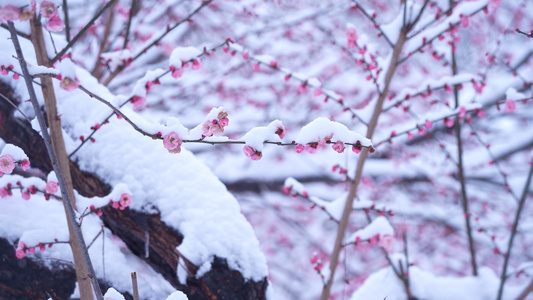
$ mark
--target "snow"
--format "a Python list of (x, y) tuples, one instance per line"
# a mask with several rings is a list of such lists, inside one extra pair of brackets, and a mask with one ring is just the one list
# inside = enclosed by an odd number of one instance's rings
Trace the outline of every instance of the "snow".
[(180, 291), (175, 291), (177, 292), (174, 292), (165, 299), (167, 300), (188, 300), (188, 298), (184, 293)]
[(268, 126), (264, 127), (254, 127), (249, 131), (240, 139), (246, 142), (245, 143), (253, 148), (258, 151), (263, 151), (263, 146), (265, 141), (277, 142), (281, 142), (279, 135), (275, 133), (279, 128), (283, 127), (282, 122), (277, 120), (271, 122)]
[(174, 67), (181, 68), (183, 64), (184, 63), (191, 60), (195, 59), (202, 54), (202, 51), (194, 47), (176, 47), (172, 52), (169, 59), (169, 65)]
[(361, 240), (368, 240), (373, 237), (377, 235), (383, 236), (387, 235), (394, 236), (394, 231), (391, 225), (385, 217), (380, 216), (374, 219), (370, 224), (363, 228), (358, 230), (352, 234), (350, 236), (347, 240), (348, 243), (355, 242), (360, 239)]
[[(418, 267), (414, 266), (409, 268), (409, 279), (412, 295), (418, 299), (445, 300), (451, 299), (464, 300), (477, 300), (494, 299), (499, 285), (499, 279), (493, 271), (488, 268), (480, 268), (478, 277), (470, 276), (463, 277), (441, 276), (437, 276)], [(391, 268), (386, 267), (369, 276), (363, 285), (351, 296), (350, 300), (357, 300), (361, 299), (370, 300), (404, 300), (406, 296), (404, 287)], [(504, 290), (504, 299), (515, 299), (520, 289), (509, 287)]]
[(105, 294), (104, 296), (104, 300), (125, 300), (125, 299), (118, 291), (113, 288), (109, 288)]
[(328, 119), (323, 117), (319, 117), (303, 127), (295, 141), (300, 144), (307, 144), (313, 142), (317, 142), (326, 139), (331, 139), (332, 142), (341, 141), (345, 143), (355, 144), (358, 140), (362, 146), (368, 147), (372, 145), (371, 141), (359, 134), (349, 130), (345, 125)]
[(0, 156), (3, 155), (8, 154), (12, 156), (15, 161), (21, 161), (26, 160), (29, 158), (27, 156), (21, 148), (17, 146), (10, 144), (6, 144), (2, 149)]
[(75, 64), (69, 59), (64, 59), (58, 64), (57, 68), (62, 76), (65, 78), (67, 77), (73, 79), (77, 78), (76, 69)]

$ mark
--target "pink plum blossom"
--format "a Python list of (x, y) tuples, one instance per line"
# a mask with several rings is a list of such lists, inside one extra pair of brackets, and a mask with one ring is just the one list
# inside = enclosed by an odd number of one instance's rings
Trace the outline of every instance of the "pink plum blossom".
[(201, 63), (199, 62), (200, 61), (195, 59), (192, 64), (192, 65), (191, 69), (193, 70), (197, 70), (201, 68)]
[(244, 145), (243, 151), (245, 154), (245, 156), (249, 157), (253, 160), (260, 160), (262, 157), (262, 152), (256, 150), (250, 146), (246, 145), (245, 147)]
[(54, 181), (51, 181), (47, 182), (45, 189), (49, 194), (54, 194), (58, 192), (58, 183)]
[(171, 74), (172, 77), (174, 78), (178, 78), (182, 76), (184, 72), (184, 68), (177, 68), (173, 66), (170, 66)]
[(43, 1), (40, 6), (40, 14), (45, 18), (52, 18), (58, 16), (58, 12), (56, 7), (53, 2), (47, 1)]
[(209, 137), (213, 135), (213, 123), (211, 121), (207, 121), (202, 124), (202, 133), (204, 137)]
[(513, 113), (515, 111), (516, 107), (516, 106), (515, 102), (511, 100), (507, 100), (505, 103), (505, 111), (509, 113)]
[(378, 245), (383, 248), (389, 253), (392, 251), (395, 241), (395, 238), (392, 236), (388, 234), (386, 234), (379, 240), (379, 244)]
[(18, 7), (11, 5), (6, 5), (5, 7), (1, 8), (1, 11), (2, 19), (8, 21), (14, 21), (19, 19), (20, 17), (20, 10)]
[(4, 187), (2, 188), (0, 188), (0, 197), (3, 198), (9, 195), (9, 194), (8, 190)]
[(297, 153), (301, 153), (305, 150), (305, 146), (301, 144), (299, 144), (295, 146), (295, 150)]
[(343, 142), (339, 141), (337, 141), (332, 147), (336, 152), (340, 153), (344, 152), (345, 147)]
[(23, 160), (23, 161), (19, 163), (19, 166), (23, 169), (21, 170), (26, 171), (30, 166), (30, 161), (26, 159)]
[(60, 87), (68, 91), (71, 91), (79, 87), (79, 81), (76, 77), (74, 80), (68, 77), (62, 77), (60, 83)]
[(182, 140), (176, 132), (171, 132), (164, 137), (163, 142), (165, 148), (171, 153), (180, 153), (181, 151)]
[(9, 154), (5, 154), (1, 156), (0, 157), (0, 172), (7, 174), (11, 174), (15, 167), (15, 161), (13, 157)]
[(228, 126), (229, 122), (229, 119), (227, 118), (223, 118), (218, 121), (220, 122), (218, 122), (221, 127), (225, 127)]
[(31, 196), (30, 193), (23, 191), (22, 190), (21, 195), (24, 200), (29, 200)]
[(116, 209), (119, 208), (119, 203), (117, 202), (110, 201), (112, 202), (112, 207)]
[(126, 193), (122, 194), (119, 201), (120, 203), (120, 209), (122, 210), (125, 208), (130, 206), (132, 202), (132, 197), (130, 194)]
[(143, 106), (143, 105), (146, 101), (146, 99), (145, 97), (137, 96), (133, 96), (130, 101), (136, 110), (137, 109), (138, 109)]
[(51, 18), (50, 18), (46, 24), (47, 31), (48, 30), (52, 32), (55, 32), (63, 30), (65, 28), (65, 24), (64, 23), (59, 17), (55, 16)]

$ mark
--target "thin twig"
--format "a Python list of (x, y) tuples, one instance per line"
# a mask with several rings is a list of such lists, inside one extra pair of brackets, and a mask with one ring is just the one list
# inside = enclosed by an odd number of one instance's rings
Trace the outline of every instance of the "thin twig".
[[(30, 35), (19, 31), (16, 31), (16, 34), (19, 36), (29, 40), (30, 39)], [(1, 27), (7, 30), (9, 30), (9, 28), (7, 24), (3, 23), (1, 23), (0, 26)]]
[(0, 92), (0, 97), (2, 97), (4, 99), (14, 107), (27, 121), (31, 123), (31, 121), (18, 107), (18, 106), (13, 103), (8, 97), (1, 93)]
[(51, 60), (51, 64), (55, 63), (58, 60), (78, 41), (81, 37), (94, 23), (116, 0), (110, 0), (102, 9), (98, 11), (96, 15), (89, 21), (73, 39), (52, 59)]
[(529, 189), (533, 174), (533, 160), (530, 163), (530, 168), (528, 176), (525, 183), (524, 188), (515, 216), (515, 218), (511, 232), (508, 245), (506, 254), (504, 259), (504, 263), (501, 275), (499, 288), (497, 300), (501, 300), (503, 295), (504, 285), (507, 278), (507, 270), (513, 244), (516, 235), (521, 213), (522, 213), (524, 205), (528, 195)]
[(378, 29), (389, 45), (389, 46), (393, 48), (395, 46), (394, 45), (382, 29), (380, 25), (376, 22), (375, 18), (368, 13), (356, 0), (353, 0), (353, 1), (357, 6), (357, 7), (363, 14), (366, 17), (373, 23), (376, 29)]
[[(469, 211), (469, 206), (466, 188), (466, 182), (464, 174), (463, 151), (461, 132), (460, 116), (456, 115), (455, 127), (457, 143), (458, 169), (458, 178), (461, 190), (461, 199), (462, 205), (466, 226), (466, 231), (468, 239), (469, 248), (471, 259), (472, 271), (474, 276), (478, 275), (476, 258), (475, 247), (472, 233), (471, 222), (471, 214)], [(452, 73), (454, 76), (458, 74), (458, 70), (455, 52), (455, 43), (451, 42), (450, 48), (452, 59)], [(453, 92), (455, 104), (455, 109), (459, 109), (459, 90), (457, 85), (454, 85)], [(454, 1), (450, 0), (450, 5), (451, 7)]]
[(131, 0), (131, 6), (130, 8), (128, 22), (126, 27), (126, 31), (124, 39), (123, 49), (126, 49), (127, 47), (129, 37), (130, 29), (136, 4), (136, 0)]
[(66, 38), (67, 42), (71, 42), (70, 35), (69, 16), (68, 11), (68, 2), (67, 0), (63, 0), (63, 4), (64, 18), (65, 27), (66, 31), (65, 30)]

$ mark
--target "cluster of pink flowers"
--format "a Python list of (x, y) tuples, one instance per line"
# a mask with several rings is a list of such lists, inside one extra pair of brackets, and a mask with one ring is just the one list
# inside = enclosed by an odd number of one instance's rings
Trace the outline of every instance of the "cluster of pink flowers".
[[(305, 191), (305, 190), (300, 193), (301, 192), (295, 191), (293, 194), (293, 186), (284, 186), (282, 190), (284, 194), (289, 195), (290, 195), (294, 198), (299, 195), (300, 195), (305, 198), (309, 198), (309, 195), (307, 191)], [(313, 208), (317, 205), (315, 203), (312, 208)]]
[(181, 151), (181, 146), (183, 142), (183, 141), (180, 137), (176, 132), (172, 132), (164, 136), (163, 140), (163, 144), (166, 149), (171, 153), (180, 153)]
[(4, 187), (0, 188), (0, 197), (5, 198), (3, 197), (11, 196), (13, 195), (12, 190), (12, 184), (10, 183), (8, 183), (6, 187)]
[[(11, 71), (13, 72), (14, 66), (12, 65), (7, 66), (1, 65), (0, 68), (0, 73), (5, 76)], [(18, 80), (20, 76), (19, 75), (19, 74), (14, 72), (13, 75), (13, 79)]]
[(356, 28), (349, 28), (346, 33), (348, 45), (348, 48), (355, 48), (356, 46), (356, 44), (355, 43), (358, 38), (358, 35), (356, 30), (354, 29)]
[(25, 21), (29, 20), (32, 16), (36, 9), (36, 5), (35, 1), (31, 1), (30, 6), (26, 5), (22, 7), (18, 7), (13, 5), (0, 6), (0, 17), (2, 21), (17, 21), (15, 20)]
[(222, 134), (224, 131), (224, 127), (228, 126), (229, 122), (228, 116), (227, 111), (223, 110), (218, 113), (217, 119), (209, 120), (205, 121), (202, 125), (202, 137), (209, 137), (214, 135), (215, 134)]
[(23, 171), (26, 171), (28, 167), (29, 169), (30, 164), (29, 160), (25, 159), (24, 160), (16, 161), (15, 160), (10, 154), (5, 154), (0, 156), (0, 176), (4, 174), (11, 174), (15, 167), (17, 165), (22, 168)]
[[(32, 17), (36, 11), (36, 2), (32, 0), (30, 5), (25, 5), (21, 7), (13, 5), (0, 6), (0, 19), (3, 21), (26, 21), (32, 18)], [(59, 17), (58, 11), (56, 5), (52, 2), (46, 0), (41, 2), (39, 11), (40, 15), (48, 20), (46, 26), (49, 31), (60, 31), (65, 28), (65, 24)]]
[(125, 193), (123, 194), (122, 194), (119, 200), (120, 201), (116, 201), (110, 200), (110, 204), (111, 204), (113, 208), (123, 210), (131, 205), (132, 201), (132, 198), (130, 194), (126, 193)]
[(46, 26), (46, 28), (50, 31), (60, 31), (64, 29), (65, 28), (65, 24), (63, 22), (59, 17), (57, 8), (54, 3), (53, 3), (49, 1), (43, 1), (40, 6), (40, 13), (44, 18), (48, 19)]
[[(109, 200), (109, 205), (116, 209), (123, 210), (131, 205), (132, 201), (132, 197), (129, 193), (126, 193), (122, 194), (119, 200), (120, 201), (113, 201), (113, 199)], [(89, 208), (91, 212), (96, 212), (97, 216), (102, 216), (103, 214), (102, 210), (98, 208), (98, 209), (94, 206), (96, 205), (91, 205)]]
[[(322, 260), (319, 258), (318, 254), (315, 253), (311, 259), (310, 262), (313, 266), (313, 269), (319, 273), (322, 269), (324, 265), (323, 264)], [(321, 273), (320, 275), (323, 277), (323, 276)]]
[(201, 68), (201, 64), (199, 60), (195, 58), (192, 62), (192, 64), (188, 62), (182, 62), (182, 67), (170, 66), (169, 69), (171, 72), (172, 77), (177, 78), (181, 77), (187, 67), (191, 66), (191, 70), (197, 70)]
[[(306, 151), (311, 154), (317, 153), (321, 149), (322, 149), (325, 144), (331, 142), (331, 138), (325, 137), (327, 138), (322, 139), (317, 142), (304, 145), (303, 144), (299, 144), (295, 146), (295, 152), (300, 153)], [(339, 153), (343, 153), (346, 147), (342, 141), (337, 141), (332, 145), (332, 149)], [(355, 145), (352, 146), (352, 151), (359, 155), (362, 149), (362, 145), (360, 141), (356, 141)], [(370, 152), (373, 153), (374, 149), (370, 146)]]
[[(17, 246), (15, 254), (18, 259), (21, 259), (25, 257), (27, 252), (34, 254), (36, 250), (36, 247), (28, 247), (23, 241), (19, 241), (17, 245)], [(46, 251), (46, 244), (40, 242), (37, 246), (40, 250), (42, 252)], [(48, 243), (48, 248), (52, 248), (53, 243)], [(57, 243), (57, 238), (56, 241)]]
[(60, 80), (60, 87), (68, 91), (71, 91), (77, 89), (79, 86), (79, 82), (78, 78), (74, 78), (73, 80), (72, 78), (65, 76), (61, 76), (63, 75), (59, 74), (55, 77), (59, 80)]

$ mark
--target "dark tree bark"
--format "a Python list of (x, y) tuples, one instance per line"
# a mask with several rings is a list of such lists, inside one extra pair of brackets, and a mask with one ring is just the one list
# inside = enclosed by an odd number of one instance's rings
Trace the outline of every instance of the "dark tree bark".
[[(184, 237), (174, 229), (162, 222), (158, 214), (153, 214), (127, 209), (123, 211), (104, 207), (102, 219), (106, 227), (125, 242), (134, 254), (138, 256), (149, 264), (177, 289), (182, 291), (188, 295), (189, 299), (266, 299), (267, 278), (257, 282), (244, 280), (243, 276), (238, 271), (230, 270), (225, 259), (215, 257), (210, 271), (200, 278), (188, 277), (187, 286), (181, 285), (176, 275), (178, 260), (175, 250)], [(14, 117), (15, 108), (4, 100), (0, 99), (0, 138), (7, 142), (21, 147), (30, 158), (32, 168), (37, 168), (46, 173), (52, 172), (52, 166), (49, 160), (44, 143), (40, 135), (32, 129), (28, 121)], [(103, 196), (111, 192), (111, 187), (103, 180), (90, 173), (80, 170), (75, 162), (71, 162), (70, 166), (74, 188), (82, 195), (88, 197)], [(6, 285), (0, 279), (0, 299), (26, 299), (22, 296), (26, 293), (25, 288), (45, 275), (33, 275), (24, 271), (26, 277), (21, 278), (21, 287)], [(75, 281), (75, 274), (73, 270), (69, 273), (62, 273), (60, 267), (53, 267), (50, 271), (52, 275), (45, 276), (51, 286), (58, 285), (58, 290), (68, 290), (68, 284)], [(8, 267), (0, 268), (0, 272), (8, 272), (12, 273), (20, 270), (14, 269), (18, 262), (12, 245), (7, 245), (12, 250), (11, 254), (3, 255), (4, 251), (0, 252)], [(8, 85), (0, 81), (0, 92), (20, 104), (20, 100)], [(70, 281), (64, 279), (71, 275)], [(148, 256), (145, 249), (148, 244)], [(44, 297), (34, 297), (39, 300)], [(27, 258), (23, 261), (32, 261)]]

